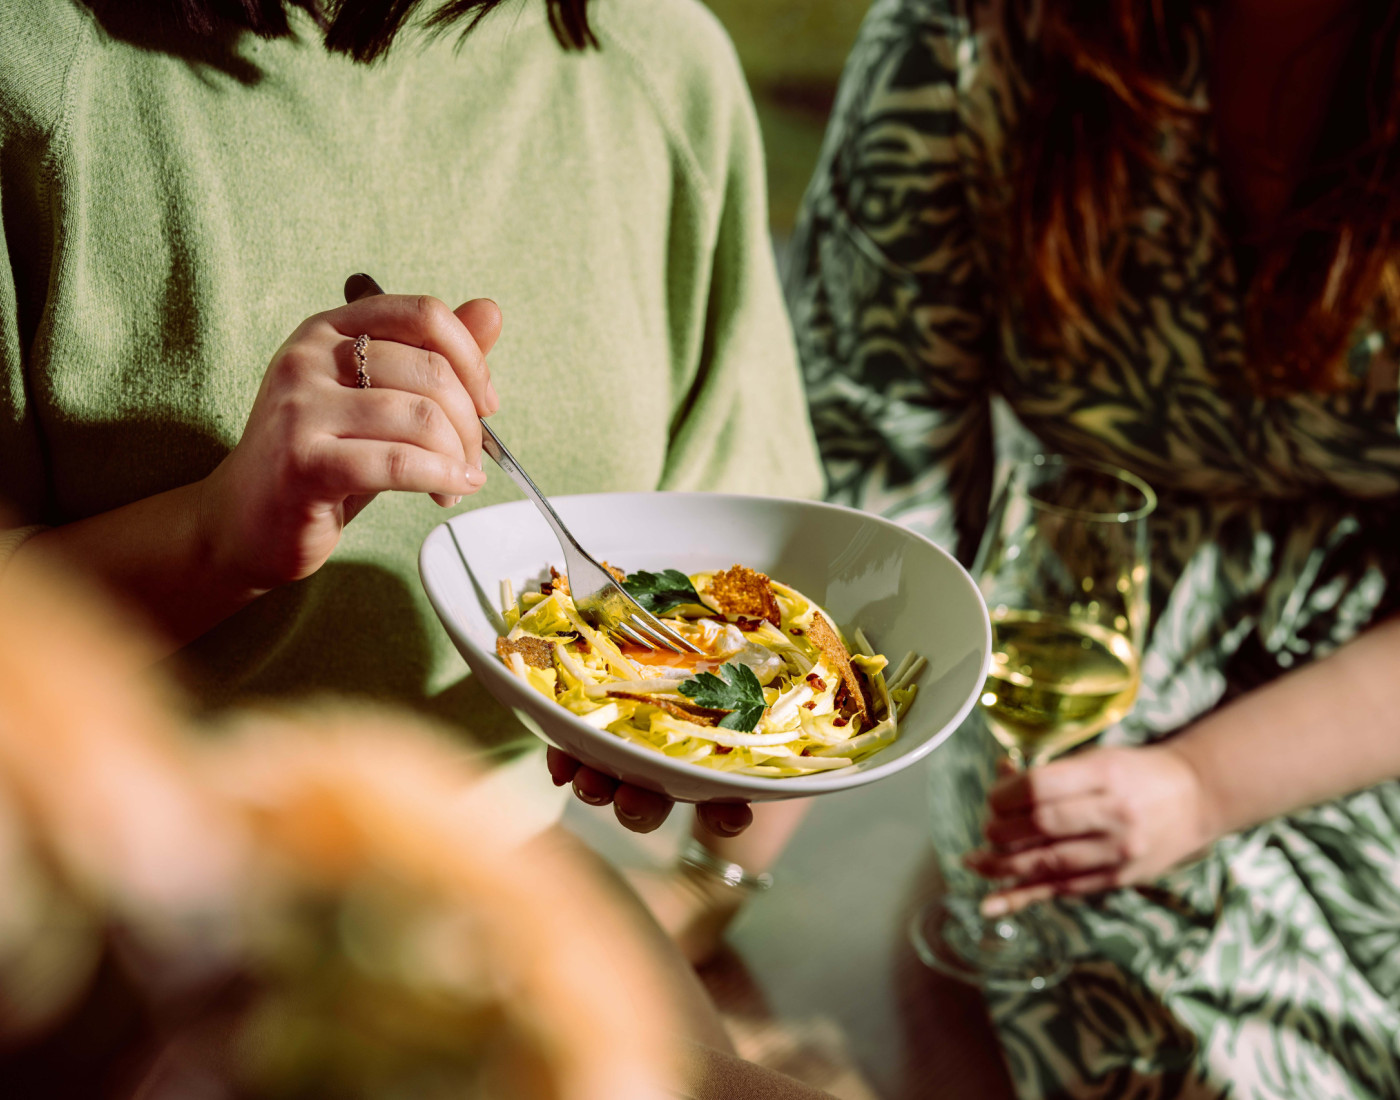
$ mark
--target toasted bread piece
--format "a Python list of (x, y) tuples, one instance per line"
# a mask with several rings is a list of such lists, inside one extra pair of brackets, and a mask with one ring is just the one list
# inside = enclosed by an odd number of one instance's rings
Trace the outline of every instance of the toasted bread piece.
[(678, 718), (705, 726), (716, 726), (729, 712), (724, 710), (714, 709), (668, 699), (659, 698), (654, 695), (637, 694), (625, 692), (609, 691), (608, 696), (612, 698), (632, 700), (654, 706)]
[(712, 600), (728, 618), (742, 618), (767, 621), (776, 627), (781, 627), (781, 614), (768, 576), (736, 563), (730, 570), (717, 573), (711, 579), (709, 594)]
[(822, 613), (818, 611), (813, 615), (806, 636), (838, 673), (845, 690), (846, 704), (842, 709), (843, 717), (860, 717), (863, 729), (872, 726), (873, 704), (864, 680), (856, 671), (851, 662), (849, 653), (835, 631)]
[[(550, 566), (551, 579), (541, 584), (541, 593), (548, 595), (556, 591), (571, 595), (567, 576)], [(599, 563), (619, 584), (625, 580), (626, 574), (621, 570), (604, 561)]]
[(527, 665), (542, 669), (553, 669), (553, 644), (546, 639), (527, 634), (523, 634), (514, 640), (504, 637), (498, 637), (496, 648), (499, 655), (504, 661), (509, 653), (518, 653)]

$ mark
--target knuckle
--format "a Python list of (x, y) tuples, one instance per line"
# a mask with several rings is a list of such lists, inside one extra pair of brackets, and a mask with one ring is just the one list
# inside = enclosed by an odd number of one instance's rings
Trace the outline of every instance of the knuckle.
[(430, 295), (420, 295), (415, 298), (414, 311), (425, 333), (431, 333), (438, 329), (447, 322), (448, 317), (453, 316), (450, 310), (442, 300)]
[(434, 351), (424, 349), (419, 362), (420, 381), (424, 392), (431, 394), (438, 394), (446, 391), (455, 377), (450, 364), (445, 357)]
[(409, 404), (409, 414), (412, 424), (422, 433), (430, 435), (436, 434), (436, 430), (439, 424), (439, 412), (437, 404), (429, 398), (423, 397), (414, 397)]
[(310, 376), (316, 368), (314, 352), (304, 344), (293, 343), (282, 350), (273, 364), (273, 370), (278, 380), (288, 383), (295, 383)]
[(414, 456), (412, 450), (407, 446), (396, 444), (390, 446), (385, 457), (385, 471), (389, 483), (394, 485), (403, 484), (407, 479), (412, 470), (414, 463)]
[(1045, 803), (1036, 803), (1031, 809), (1029, 816), (1032, 827), (1040, 833), (1052, 833), (1056, 831), (1059, 816), (1053, 806)]
[(283, 394), (278, 407), (278, 414), (287, 437), (294, 440), (302, 438), (312, 433), (322, 412), (322, 405), (303, 391), (298, 390)]
[(285, 477), (295, 485), (319, 489), (332, 487), (340, 479), (337, 465), (325, 451), (307, 442), (302, 442), (288, 448), (285, 466)]
[(1064, 856), (1054, 849), (1048, 849), (1036, 855), (1030, 872), (1037, 876), (1049, 878), (1061, 875), (1066, 870)]
[(1110, 787), (1116, 788), (1126, 780), (1125, 771), (1127, 763), (1121, 751), (1116, 749), (1100, 750), (1094, 759), (1099, 771), (1099, 777), (1104, 784)]

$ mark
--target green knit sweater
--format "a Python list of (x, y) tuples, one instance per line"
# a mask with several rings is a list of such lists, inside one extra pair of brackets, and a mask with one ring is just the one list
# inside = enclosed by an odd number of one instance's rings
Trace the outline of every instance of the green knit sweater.
[[(365, 269), (392, 291), (434, 294), (452, 304), (483, 295), (501, 304), (506, 328), (490, 362), (503, 407), (492, 423), (548, 494), (674, 487), (814, 496), (821, 488), (787, 324), (767, 239), (761, 151), (751, 103), (727, 37), (695, 0), (596, 0), (591, 6), (601, 51), (565, 54), (548, 31), (544, 0), (509, 0), (464, 41), (407, 36), (383, 63), (365, 67), (328, 55), (300, 15), (297, 37), (193, 45), (65, 0), (6, 0), (0, 7), (0, 199), (5, 263), (0, 263), (0, 494), (15, 524), (64, 524), (203, 477), (238, 440), (269, 357), (303, 317), (338, 305), (345, 276)], [(423, 495), (383, 494), (348, 526), (334, 557), (311, 579), (266, 595), (177, 655), (179, 671), (205, 704), (319, 689), (350, 691), (411, 704), (458, 722), (489, 744), (520, 738), (522, 730), (473, 683), (424, 599), (415, 570), (419, 542), (445, 515)], [(488, 463), (489, 486), (462, 507), (482, 507), (519, 495)]]

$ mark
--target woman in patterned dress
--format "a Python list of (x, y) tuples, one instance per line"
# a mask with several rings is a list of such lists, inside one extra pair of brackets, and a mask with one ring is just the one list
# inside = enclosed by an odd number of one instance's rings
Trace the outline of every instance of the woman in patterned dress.
[[(1151, 482), (1161, 499), (1151, 524), (1154, 615), (1136, 710), (1095, 748), (993, 786), (986, 842), (969, 864), (1002, 884), (985, 905), (993, 914), (1064, 894), (1078, 899), (1045, 907), (1067, 930), (1078, 962), (1070, 980), (1050, 992), (993, 996), (991, 1008), (1021, 1095), (1302, 1097), (1400, 1096), (1400, 676), (1400, 400), (1400, 89), (1395, 78), (1400, 4), (1343, 0), (875, 0), (849, 64), (791, 255), (789, 293), (833, 497), (898, 518), (969, 558), (984, 525), (995, 459), (1028, 446), (1121, 465)], [(982, 748), (969, 734), (953, 740), (942, 766)]]

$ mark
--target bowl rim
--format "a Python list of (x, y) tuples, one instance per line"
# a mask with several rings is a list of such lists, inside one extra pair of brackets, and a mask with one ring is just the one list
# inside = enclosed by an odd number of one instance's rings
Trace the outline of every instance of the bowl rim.
[(548, 702), (507, 670), (497, 657), (454, 623), (429, 582), (425, 563), (431, 544), (446, 535), (455, 544), (463, 572), (468, 572), (467, 559), (456, 540), (455, 524), (469, 525), (473, 519), (493, 510), (514, 507), (536, 514), (532, 501), (522, 498), (473, 509), (440, 522), (423, 538), (419, 553), (420, 582), (439, 620), (459, 647), (465, 645), (496, 673), (496, 682), (507, 684), (516, 701), (504, 705), (548, 714), (586, 738), (639, 763), (639, 771), (659, 770), (690, 786), (710, 785), (726, 789), (705, 801), (748, 801), (743, 791), (787, 792), (790, 798), (836, 791), (873, 782), (904, 770), (927, 756), (963, 724), (978, 699), (992, 660), (992, 631), (985, 599), (969, 571), (950, 553), (925, 536), (885, 517), (833, 502), (770, 495), (677, 490), (655, 490), (551, 495), (550, 504), (584, 508), (593, 502), (664, 498), (673, 500), (702, 499), (711, 502), (773, 503), (841, 514), (893, 530), (905, 537), (925, 544), (952, 565), (980, 607), (983, 634), (981, 667), (975, 686), (946, 724), (911, 750), (875, 767), (860, 769), (860, 765), (805, 776), (765, 777), (701, 768), (594, 728), (563, 707), (543, 711)]

